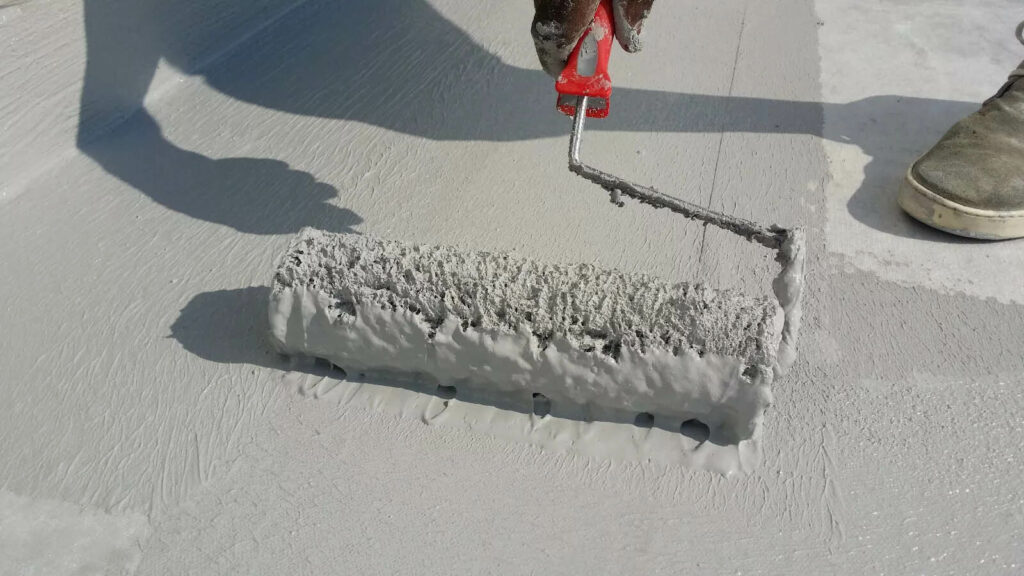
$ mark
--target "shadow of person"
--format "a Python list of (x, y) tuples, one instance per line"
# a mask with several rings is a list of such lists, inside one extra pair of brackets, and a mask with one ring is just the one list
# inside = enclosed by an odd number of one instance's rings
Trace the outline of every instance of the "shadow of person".
[[(338, 194), (335, 188), (279, 160), (256, 158), (213, 159), (178, 147), (165, 138), (159, 126), (142, 103), (161, 57), (187, 71), (193, 67), (197, 44), (209, 43), (219, 30), (206, 25), (206, 39), (195, 32), (208, 9), (202, 2), (181, 6), (155, 0), (91, 0), (84, 4), (87, 54), (86, 69), (81, 97), (77, 138), (78, 148), (111, 174), (167, 208), (201, 220), (225, 225), (241, 232), (255, 234), (292, 234), (307, 225), (335, 232), (347, 232), (363, 220), (353, 212), (329, 203)], [(97, 138), (116, 126), (116, 137)], [(238, 1), (236, 8), (246, 4)]]
[[(511, 66), (483, 47), (424, 0), (328, 1), (310, 0), (260, 32), (259, 36), (203, 71), (188, 56), (192, 40), (188, 17), (167, 15), (168, 5), (154, 0), (99, 0), (86, 3), (88, 62), (82, 101), (82, 125), (86, 133), (111, 111), (139, 108), (160, 57), (188, 72), (202, 74), (207, 84), (224, 94), (255, 105), (294, 114), (358, 122), (432, 140), (512, 141), (565, 136), (571, 126), (554, 111), (553, 82), (542, 71)], [(866, 225), (892, 234), (918, 238), (941, 239), (904, 219), (895, 202), (895, 192), (906, 166), (956, 120), (977, 107), (972, 103), (881, 95), (846, 103), (837, 103), (681, 93), (620, 87), (614, 92), (611, 117), (589, 125), (588, 130), (654, 132), (803, 134), (831, 138), (860, 148), (870, 159), (861, 186), (848, 203), (849, 214)], [(109, 162), (104, 166), (115, 175), (130, 168), (130, 164)], [(138, 177), (133, 184), (148, 195), (155, 183)], [(824, 117), (830, 118), (830, 131), (823, 132)], [(131, 3), (130, 11), (115, 9)]]
[(228, 226), (243, 233), (258, 234), (277, 234), (294, 233), (306, 225), (333, 232), (349, 232), (363, 220), (352, 211), (329, 203), (337, 194), (336, 189), (305, 172), (290, 169), (286, 162), (271, 159), (239, 158), (213, 159), (178, 147), (164, 138), (158, 125), (144, 109), (129, 118), (117, 138), (103, 138), (85, 147), (89, 155), (107, 171), (169, 209), (202, 220)]

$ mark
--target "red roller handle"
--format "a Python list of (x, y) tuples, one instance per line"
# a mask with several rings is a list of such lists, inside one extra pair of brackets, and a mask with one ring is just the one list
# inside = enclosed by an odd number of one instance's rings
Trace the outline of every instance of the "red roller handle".
[(575, 116), (577, 97), (584, 96), (589, 98), (586, 113), (587, 117), (596, 118), (606, 118), (609, 112), (612, 83), (607, 69), (614, 39), (614, 25), (610, 0), (602, 0), (598, 6), (591, 24), (570, 55), (567, 65), (555, 83), (558, 94), (557, 107), (560, 112), (569, 116)]

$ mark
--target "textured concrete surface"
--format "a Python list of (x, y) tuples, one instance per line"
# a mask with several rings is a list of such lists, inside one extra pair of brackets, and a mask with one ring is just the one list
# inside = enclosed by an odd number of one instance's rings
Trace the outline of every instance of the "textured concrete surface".
[[(0, 206), (0, 367), (0, 484), (6, 491), (3, 518), (76, 506), (98, 516), (145, 519), (150, 529), (138, 533), (138, 574), (309, 573), (600, 573), (689, 571), (695, 573), (1014, 573), (1024, 561), (1021, 489), (1024, 318), (1019, 242), (995, 245), (952, 241), (914, 225), (897, 212), (893, 194), (905, 164), (1000, 83), (1022, 54), (1010, 36), (1021, 11), (1011, 0), (975, 2), (675, 1), (656, 6), (644, 54), (614, 59), (615, 114), (601, 125), (588, 125), (588, 160), (601, 167), (717, 209), (809, 230), (808, 284), (800, 356), (766, 417), (763, 462), (748, 476), (724, 477), (646, 458), (622, 463), (406, 416), (373, 399), (412, 392), (387, 386), (355, 388), (308, 367), (292, 369), (265, 344), (265, 305), (274, 259), (303, 226), (598, 265), (768, 294), (773, 262), (741, 240), (634, 206), (618, 209), (564, 167), (568, 125), (554, 113), (551, 83), (539, 71), (528, 36), (529, 3), (385, 0), (363, 5), (309, 0), (205, 66), (144, 97), (148, 107), (82, 149), (47, 147), (56, 163), (24, 175), (21, 164), (2, 164), (2, 177), (27, 183)], [(33, 34), (34, 12), (72, 4), (35, 0), (0, 9), (0, 38)], [(30, 138), (33, 127), (17, 124), (23, 90), (3, 90), (3, 122)], [(80, 84), (82, 68), (59, 63), (44, 78)], [(66, 18), (50, 36), (82, 35), (79, 18)], [(4, 85), (19, 63), (4, 59)], [(339, 389), (334, 402), (319, 393)]]

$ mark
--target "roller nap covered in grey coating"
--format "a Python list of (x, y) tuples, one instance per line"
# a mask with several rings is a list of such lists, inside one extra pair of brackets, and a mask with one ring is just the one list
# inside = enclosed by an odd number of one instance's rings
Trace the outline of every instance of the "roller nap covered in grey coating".
[(662, 418), (700, 418), (721, 440), (738, 441), (755, 436), (771, 396), (770, 388), (784, 324), (783, 309), (771, 298), (757, 298), (685, 284), (671, 284), (643, 275), (629, 275), (584, 264), (568, 265), (546, 264), (503, 254), (461, 252), (449, 247), (412, 246), (359, 235), (332, 234), (306, 229), (293, 241), (274, 276), (270, 307), (272, 339), (280, 351), (323, 358), (347, 370), (373, 374), (410, 375), (459, 388), (480, 388), (515, 395), (543, 394), (554, 404), (587, 405), (615, 411), (647, 412)]

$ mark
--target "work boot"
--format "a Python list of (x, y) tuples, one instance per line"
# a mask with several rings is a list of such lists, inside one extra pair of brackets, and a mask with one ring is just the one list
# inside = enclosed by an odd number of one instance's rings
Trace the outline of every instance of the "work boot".
[[(974, 238), (994, 240), (1024, 237), (1024, 62), (1010, 76), (1005, 85), (977, 111), (954, 125), (933, 148), (911, 166), (899, 191), (898, 201), (901, 207), (914, 218), (930, 226), (950, 233)], [(1024, 43), (1024, 21), (1017, 29), (1017, 37)]]

